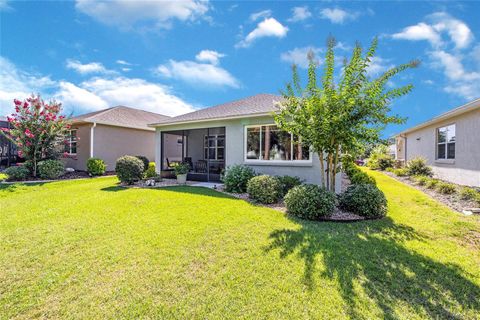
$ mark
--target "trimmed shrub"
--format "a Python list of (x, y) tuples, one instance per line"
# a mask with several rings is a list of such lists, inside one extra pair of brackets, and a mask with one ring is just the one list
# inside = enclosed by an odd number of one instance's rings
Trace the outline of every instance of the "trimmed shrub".
[(65, 170), (63, 162), (59, 160), (55, 160), (51, 159), (52, 160), (44, 160), (39, 162), (38, 165), (38, 173), (40, 178), (47, 179), (56, 179), (62, 175), (64, 174)]
[(100, 176), (104, 174), (106, 170), (106, 165), (104, 161), (102, 159), (93, 157), (88, 159), (86, 164), (88, 173), (93, 176)]
[(386, 169), (387, 172), (394, 173), (395, 169), (392, 167), (390, 167)]
[(414, 176), (413, 179), (416, 183), (416, 184), (421, 186), (425, 186), (426, 184), (430, 179), (429, 177), (425, 176)]
[(135, 157), (142, 161), (144, 169), (145, 172), (147, 170), (150, 162), (148, 158), (144, 156), (140, 155), (139, 155), (135, 156)]
[(115, 169), (117, 176), (122, 183), (131, 184), (142, 179), (144, 170), (143, 162), (136, 157), (127, 155), (121, 157), (117, 159)]
[(296, 186), (301, 185), (303, 181), (299, 177), (295, 177), (286, 175), (284, 176), (278, 176), (277, 179), (279, 180), (281, 187), (281, 195), (279, 196), (283, 197), (287, 194), (289, 190)]
[(30, 174), (30, 173), (29, 169), (24, 166), (13, 166), (4, 170), (4, 172), (7, 176), (7, 181), (22, 181), (27, 179)]
[(408, 176), (409, 175), (419, 175), (432, 177), (432, 170), (426, 163), (426, 159), (425, 159), (421, 157), (418, 157), (408, 161), (406, 168)]
[(156, 170), (156, 166), (155, 162), (149, 162), (147, 170), (145, 172), (145, 177), (148, 178), (152, 178), (157, 176)]
[(460, 191), (460, 198), (463, 200), (476, 200), (478, 197), (480, 200), (480, 192), (476, 190), (473, 188), (467, 187), (463, 187)]
[(389, 155), (382, 155), (378, 157), (377, 162), (379, 169), (383, 171), (387, 169), (388, 168), (393, 168), (394, 164), (394, 159)]
[(242, 165), (234, 165), (226, 168), (225, 172), (222, 179), (225, 185), (225, 190), (228, 192), (238, 193), (242, 193), (246, 192), (247, 186), (248, 181), (256, 175), (254, 170), (248, 166)]
[(407, 176), (408, 174), (407, 170), (404, 168), (397, 168), (399, 169), (394, 169), (393, 172), (396, 176), (401, 176), (399, 177)]
[(376, 185), (376, 180), (372, 177), (370, 176), (366, 173), (359, 170), (355, 173), (350, 177), (349, 177), (352, 184), (367, 184)]
[(435, 189), (440, 181), (436, 179), (431, 179), (431, 178), (426, 182), (425, 186), (429, 189)]
[(377, 218), (384, 217), (387, 212), (387, 201), (382, 191), (375, 186), (370, 184), (358, 184), (349, 186), (345, 192), (340, 197), (340, 206), (346, 210), (367, 218)]
[(436, 190), (441, 193), (444, 194), (452, 194), (456, 192), (456, 186), (453, 184), (445, 182), (439, 182), (436, 187)]
[(281, 185), (279, 180), (275, 177), (267, 175), (259, 175), (261, 176), (256, 176), (250, 179), (247, 184), (247, 192), (250, 198), (255, 201), (260, 203), (267, 204), (276, 203), (281, 196)]
[(288, 213), (301, 218), (312, 220), (317, 220), (323, 217), (331, 216), (334, 210), (336, 198), (335, 194), (325, 188), (310, 184), (296, 186), (287, 193), (284, 199)]

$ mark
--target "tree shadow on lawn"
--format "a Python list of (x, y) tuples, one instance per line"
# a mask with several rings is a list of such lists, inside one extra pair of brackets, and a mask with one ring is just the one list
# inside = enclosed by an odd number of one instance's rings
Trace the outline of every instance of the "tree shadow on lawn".
[(353, 285), (360, 285), (363, 292), (382, 310), (384, 318), (397, 318), (393, 308), (400, 303), (407, 305), (420, 314), (424, 313), (431, 318), (444, 318), (459, 319), (463, 316), (453, 312), (454, 306), (480, 314), (480, 287), (465, 277), (465, 272), (456, 264), (442, 264), (406, 248), (403, 243), (409, 240), (426, 241), (426, 237), (419, 234), (411, 227), (396, 224), (389, 218), (373, 221), (368, 221), (351, 224), (319, 223), (291, 218), (302, 227), (298, 230), (286, 229), (275, 230), (270, 234), (271, 244), (266, 248), (267, 252), (276, 249), (280, 249), (280, 257), (284, 258), (294, 253), (304, 260), (304, 283), (311, 290), (315, 288), (314, 277), (317, 256), (322, 257), (325, 270), (318, 276), (338, 279), (340, 292), (348, 308), (349, 315), (354, 318), (364, 318), (356, 309), (356, 293)]
[(52, 182), (36, 182), (28, 183), (16, 182), (14, 183), (0, 183), (0, 191), (4, 191), (13, 192), (17, 191), (17, 190), (25, 187), (29, 187), (42, 186)]
[(210, 188), (197, 186), (168, 186), (170, 187), (153, 188), (150, 190), (155, 190), (173, 192), (177, 192), (196, 195), (206, 196), (220, 198), (235, 200), (241, 200), (232, 196), (216, 190)]

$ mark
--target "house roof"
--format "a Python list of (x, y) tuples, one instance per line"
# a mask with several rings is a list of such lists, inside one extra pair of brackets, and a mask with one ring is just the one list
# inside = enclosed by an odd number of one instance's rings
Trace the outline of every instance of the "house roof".
[(427, 121), (415, 126), (405, 130), (398, 134), (397, 136), (412, 132), (434, 124), (451, 118), (477, 109), (480, 110), (480, 98), (469, 102), (465, 104), (435, 117)]
[(185, 114), (160, 121), (151, 124), (150, 127), (158, 127), (168, 125), (216, 120), (248, 117), (255, 116), (267, 115), (277, 110), (277, 103), (283, 100), (281, 96), (270, 94), (258, 94), (249, 97), (206, 108)]
[(84, 123), (95, 123), (130, 128), (153, 131), (153, 129), (147, 125), (150, 123), (162, 121), (170, 118), (170, 117), (160, 114), (123, 106), (117, 106), (102, 110), (84, 114), (71, 118), (70, 121), (75, 124)]

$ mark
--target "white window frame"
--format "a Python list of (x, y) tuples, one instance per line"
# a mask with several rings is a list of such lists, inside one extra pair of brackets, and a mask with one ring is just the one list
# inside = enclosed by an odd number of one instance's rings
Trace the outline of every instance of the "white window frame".
[[(212, 134), (208, 135), (204, 135), (204, 160), (223, 161), (225, 160), (225, 134)], [(215, 151), (215, 157), (214, 159), (210, 159), (207, 157), (205, 157), (205, 152), (207, 149), (207, 155), (209, 155), (208, 149), (214, 149)], [(222, 159), (218, 159), (218, 150), (219, 148), (224, 150), (224, 158)], [(210, 138), (215, 138), (215, 145), (214, 147), (210, 147), (208, 143)], [(219, 147), (218, 144), (218, 139), (219, 137), (223, 137), (224, 143), (224, 145)], [(205, 144), (206, 141), (206, 146)]]
[[(451, 124), (444, 125), (440, 127), (437, 127), (435, 131), (435, 159), (439, 161), (454, 161), (456, 157), (456, 140), (457, 142), (456, 133), (456, 123), (449, 123)], [(455, 142), (453, 142), (455, 145), (455, 156), (452, 158), (448, 158), (448, 127), (449, 127), (454, 125), (455, 129)], [(445, 142), (439, 142), (439, 133), (440, 129), (446, 129)], [(445, 151), (445, 156), (444, 158), (440, 158), (438, 152), (438, 146), (440, 145), (444, 145)]]
[[(247, 159), (247, 132), (249, 128), (257, 128), (267, 126), (279, 126), (274, 123), (265, 123), (267, 124), (248, 125), (244, 126), (244, 163), (248, 164), (269, 165), (267, 164), (276, 165), (303, 165), (310, 166), (312, 165), (313, 155), (312, 149), (310, 147), (309, 154), (309, 160), (298, 160), (294, 159), (286, 160), (275, 160), (253, 159)], [(294, 143), (293, 134), (291, 133), (291, 154), (293, 159), (293, 153)], [(262, 144), (261, 133), (260, 136), (260, 156), (262, 153)]]
[[(68, 140), (68, 150), (67, 154), (71, 155), (75, 155), (77, 154), (78, 150), (77, 139), (77, 134), (78, 130), (76, 129), (70, 129), (72, 130), (68, 130), (68, 136), (67, 134)], [(77, 151), (77, 152), (73, 153), (72, 152), (72, 143), (75, 143), (75, 148)], [(72, 132), (75, 132), (75, 141), (72, 141)]]

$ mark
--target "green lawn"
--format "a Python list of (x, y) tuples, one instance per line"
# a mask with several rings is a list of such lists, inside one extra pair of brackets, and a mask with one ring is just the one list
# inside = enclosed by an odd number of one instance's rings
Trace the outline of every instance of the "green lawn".
[(317, 223), (292, 219), (277, 211), (252, 205), (203, 188), (181, 187), (156, 190), (118, 188), (114, 177), (30, 185), (0, 186), (0, 318), (89, 318), (202, 318), (284, 318), (352, 318), (356, 319), (385, 318), (477, 318), (480, 312), (480, 217), (464, 217), (435, 202), (420, 192), (380, 173), (372, 172), (389, 201), (388, 218), (357, 223)]

